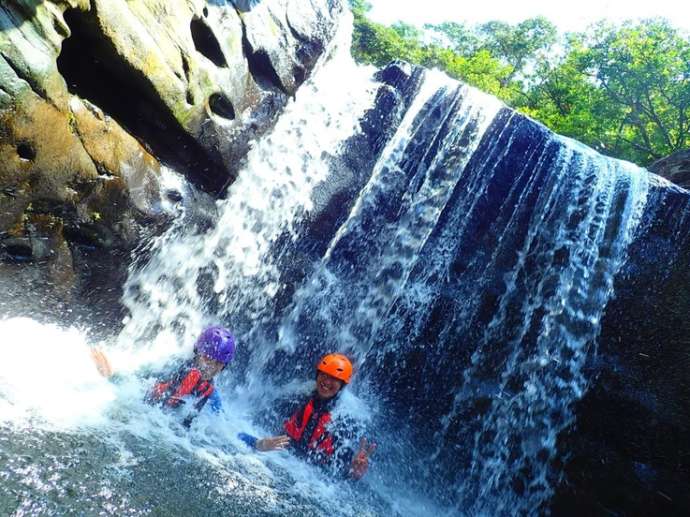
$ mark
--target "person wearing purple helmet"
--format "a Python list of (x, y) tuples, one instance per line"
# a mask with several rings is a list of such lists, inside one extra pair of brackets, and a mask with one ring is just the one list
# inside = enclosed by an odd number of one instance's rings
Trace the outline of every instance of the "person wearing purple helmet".
[[(236, 346), (235, 338), (229, 330), (220, 326), (212, 326), (203, 331), (194, 345), (194, 356), (169, 375), (161, 376), (146, 395), (146, 401), (165, 408), (178, 409), (191, 403), (182, 425), (189, 427), (193, 419), (207, 403), (215, 413), (221, 410), (220, 398), (213, 384), (214, 377), (223, 370), (234, 357)], [(92, 350), (92, 356), (100, 373), (106, 377), (112, 377), (112, 369), (105, 355), (99, 350)]]

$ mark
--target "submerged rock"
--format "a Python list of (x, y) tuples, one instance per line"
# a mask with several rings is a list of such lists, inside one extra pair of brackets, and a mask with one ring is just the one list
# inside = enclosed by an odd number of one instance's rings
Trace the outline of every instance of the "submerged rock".
[[(70, 268), (66, 253), (105, 251), (89, 259), (99, 263), (116, 255), (123, 257), (166, 217), (161, 211), (162, 200), (159, 179), (162, 163), (184, 174), (192, 183), (214, 196), (222, 193), (235, 177), (252, 140), (271, 127), (288, 99), (304, 81), (334, 33), (343, 4), (338, 0), (238, 2), (208, 2), (201, 0), (48, 0), (41, 2), (9, 0), (0, 5), (0, 241), (0, 259), (14, 269), (21, 262), (40, 269), (59, 260), (65, 270)], [(87, 271), (59, 275), (59, 292), (72, 292)], [(44, 235), (35, 218), (53, 218), (54, 229)], [(56, 247), (36, 255), (36, 239)], [(55, 289), (52, 279), (36, 298), (41, 299)], [(122, 271), (129, 261), (119, 259), (115, 269)], [(88, 262), (76, 267), (91, 268)]]

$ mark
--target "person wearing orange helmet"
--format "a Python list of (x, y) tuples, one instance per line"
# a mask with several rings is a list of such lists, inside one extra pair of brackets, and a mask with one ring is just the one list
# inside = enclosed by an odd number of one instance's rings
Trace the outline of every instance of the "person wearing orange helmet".
[(350, 383), (353, 372), (352, 363), (344, 354), (332, 353), (323, 357), (316, 365), (317, 374), (315, 388), (306, 400), (300, 402), (297, 407), (283, 423), (284, 434), (260, 439), (243, 433), (239, 435), (240, 439), (257, 450), (263, 452), (287, 449), (313, 463), (328, 466), (335, 465), (350, 479), (361, 479), (368, 469), (369, 457), (374, 451), (377, 444), (367, 442), (366, 438), (361, 438), (357, 452), (345, 443), (352, 433), (339, 431), (332, 415), (333, 409), (344, 386)]

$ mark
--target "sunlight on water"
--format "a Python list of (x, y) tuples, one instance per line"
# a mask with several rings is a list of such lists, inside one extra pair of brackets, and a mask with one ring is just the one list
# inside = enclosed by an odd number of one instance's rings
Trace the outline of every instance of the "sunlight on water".
[[(228, 499), (229, 508), (239, 508), (246, 504), (260, 515), (280, 514), (292, 507), (334, 509), (328, 501), (338, 501), (338, 511), (343, 515), (377, 515), (342, 499), (349, 487), (329, 479), (316, 469), (286, 452), (262, 455), (250, 450), (237, 439), (238, 432), (250, 432), (262, 437), (280, 430), (261, 428), (251, 421), (253, 398), (241, 390), (223, 391), (224, 409), (219, 415), (203, 412), (188, 431), (181, 427), (179, 415), (165, 413), (143, 402), (144, 392), (151, 383), (150, 378), (126, 375), (111, 383), (100, 376), (90, 356), (90, 345), (80, 331), (43, 324), (29, 319), (0, 320), (0, 334), (24, 346), (4, 347), (0, 353), (0, 443), (9, 428), (40, 441), (22, 444), (25, 456), (14, 458), (0, 469), (0, 478), (10, 479), (29, 491), (26, 496), (38, 501), (33, 493), (71, 490), (65, 463), (77, 465), (85, 443), (93, 443), (89, 455), (93, 461), (102, 461), (103, 477), (97, 478), (99, 489), (89, 496), (111, 512), (138, 515), (137, 505), (114, 486), (145, 468), (147, 462), (164, 460), (166, 466), (181, 461), (202, 465), (210, 478), (205, 480), (214, 494)], [(343, 399), (343, 411), (364, 414), (368, 411), (357, 398), (347, 394)], [(180, 475), (175, 468), (162, 474), (171, 488), (180, 487)], [(48, 456), (43, 460), (23, 460), (36, 444)], [(33, 505), (26, 503), (25, 511), (44, 513), (51, 505)], [(285, 388), (304, 391), (305, 383)], [(77, 473), (77, 483), (89, 483)], [(65, 499), (60, 507), (64, 511), (70, 503)], [(90, 476), (90, 470), (84, 470), (81, 475)], [(58, 455), (48, 452), (57, 447)], [(153, 487), (142, 486), (144, 492)], [(120, 360), (128, 359), (121, 353)]]
[[(206, 513), (209, 509), (222, 514), (265, 515), (337, 513), (345, 515), (377, 515), (356, 501), (348, 485), (328, 479), (319, 470), (285, 452), (268, 455), (256, 454), (237, 439), (237, 432), (251, 432), (263, 437), (283, 430), (261, 428), (253, 421), (257, 395), (232, 386), (232, 366), (219, 377), (218, 388), (226, 404), (219, 415), (202, 412), (188, 431), (180, 426), (180, 417), (144, 404), (144, 396), (157, 374), (190, 355), (197, 333), (208, 322), (205, 304), (197, 285), (211, 268), (212, 290), (218, 295), (219, 315), (242, 311), (247, 317), (260, 316), (278, 287), (278, 272), (268, 252), (279, 237), (293, 232), (300, 215), (311, 209), (311, 193), (329, 171), (329, 157), (339, 152), (340, 144), (357, 131), (359, 118), (372, 103), (377, 84), (371, 80), (372, 70), (355, 66), (349, 54), (351, 21), (344, 19), (327, 62), (321, 64), (289, 104), (271, 134), (254, 143), (247, 166), (229, 192), (227, 200), (216, 203), (217, 221), (207, 233), (188, 227), (188, 208), (162, 200), (164, 211), (178, 214), (171, 230), (151, 244), (152, 259), (131, 271), (124, 300), (130, 313), (116, 342), (89, 343), (81, 330), (61, 328), (26, 319), (0, 321), (0, 333), (5, 343), (20, 342), (22, 347), (3, 346), (0, 353), (0, 423), (11, 427), (0, 429), (0, 441), (14, 426), (25, 426), (38, 441), (14, 444), (28, 458), (0, 468), (0, 478), (16, 484), (14, 490), (25, 494), (24, 513), (51, 513), (51, 508), (88, 514), (93, 504), (111, 513), (134, 515), (150, 513), (147, 501), (155, 487), (149, 480), (133, 489), (127, 480), (143, 475), (165, 480), (157, 497), (164, 508)], [(90, 346), (104, 348), (118, 377), (110, 383), (99, 375), (90, 356)], [(189, 194), (189, 188), (173, 171), (163, 170), (162, 188)], [(50, 494), (72, 490), (75, 495), (95, 483), (91, 496), (54, 503), (50, 496), (35, 497), (35, 493)], [(343, 396), (342, 412), (356, 412), (366, 421), (369, 409), (354, 395)], [(58, 453), (39, 463), (27, 455), (35, 448), (49, 450), (39, 439), (50, 440)], [(209, 492), (205, 500), (203, 488), (184, 479), (200, 469)], [(90, 444), (91, 462), (80, 467), (83, 444)], [(81, 468), (76, 481), (67, 480), (67, 464)], [(103, 471), (96, 481), (92, 476), (93, 468)], [(181, 461), (189, 466), (181, 470), (176, 465)]]
[(26, 426), (35, 416), (57, 427), (66, 429), (79, 425), (94, 425), (104, 423), (104, 410), (115, 398), (114, 387), (99, 375), (90, 357), (88, 345), (83, 334), (75, 329), (64, 330), (52, 325), (44, 325), (29, 319), (12, 319), (0, 321), (0, 333), (4, 343), (0, 350), (0, 420)]

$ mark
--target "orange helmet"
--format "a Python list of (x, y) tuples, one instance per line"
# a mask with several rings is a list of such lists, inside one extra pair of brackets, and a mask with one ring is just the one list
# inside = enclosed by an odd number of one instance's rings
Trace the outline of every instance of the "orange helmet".
[(316, 366), (317, 370), (327, 374), (346, 383), (349, 383), (353, 371), (353, 367), (349, 359), (345, 355), (337, 353), (325, 355)]

